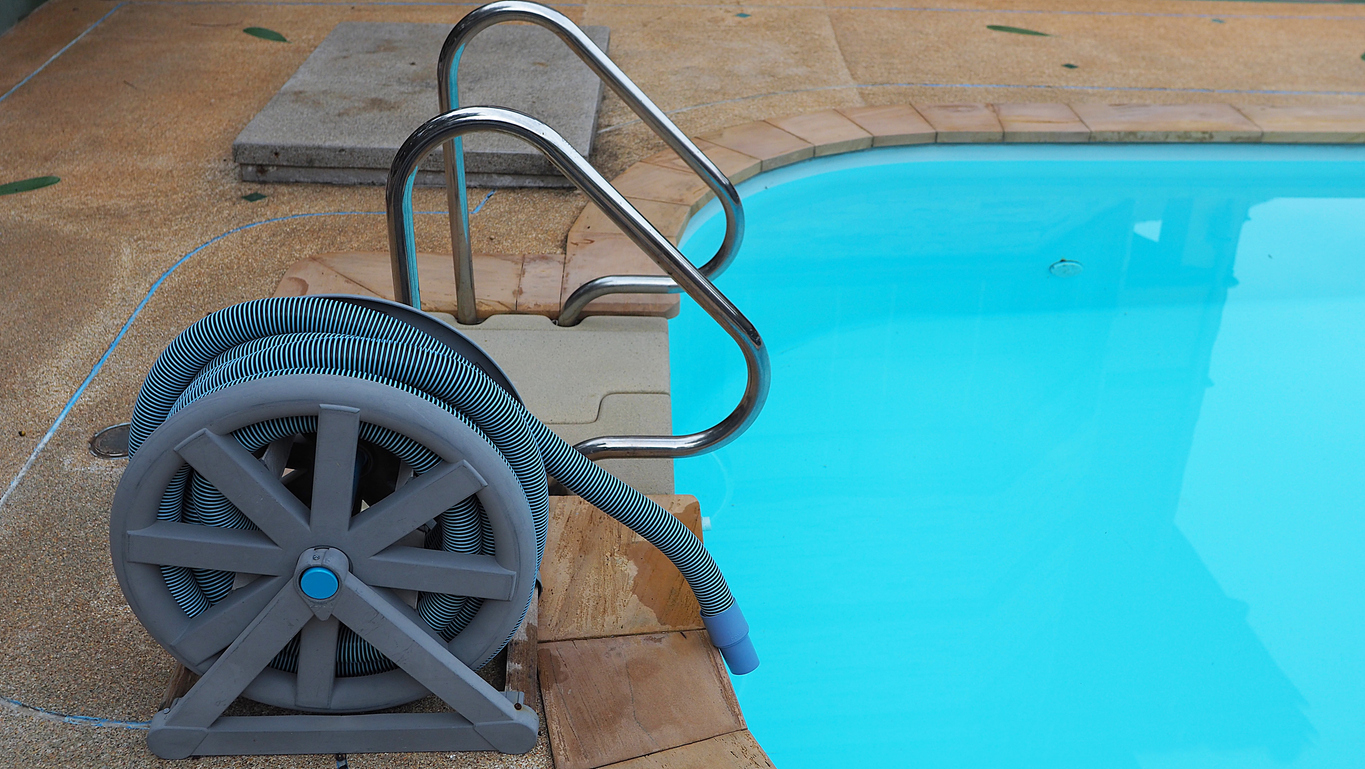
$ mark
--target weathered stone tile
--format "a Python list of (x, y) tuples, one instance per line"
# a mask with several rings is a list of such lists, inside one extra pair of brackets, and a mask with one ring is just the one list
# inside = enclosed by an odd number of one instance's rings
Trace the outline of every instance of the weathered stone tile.
[(615, 764), (603, 769), (774, 769), (771, 761), (748, 730), (743, 730)]
[[(666, 274), (626, 236), (619, 233), (605, 233), (594, 235), (579, 232), (567, 241), (564, 276), (561, 290), (560, 305), (580, 286), (593, 279), (607, 275), (661, 275)], [(677, 294), (612, 294), (593, 301), (584, 312), (589, 315), (615, 314), (672, 317), (678, 313), (679, 301)]]
[[(690, 206), (677, 203), (670, 203), (640, 198), (628, 198), (629, 202), (641, 213), (667, 238), (676, 245), (692, 213)], [(591, 235), (606, 233), (621, 233), (620, 228), (602, 211), (591, 203), (580, 216), (571, 229), (569, 238), (578, 234)]]
[(563, 282), (565, 256), (561, 254), (548, 254), (544, 255), (527, 255), (523, 260), (521, 277), (516, 296), (516, 312), (520, 314), (533, 314), (556, 318), (559, 313), (560, 294)]
[(873, 147), (929, 143), (935, 142), (937, 132), (912, 105), (896, 105), (841, 108), (840, 112), (871, 134)]
[(1003, 103), (994, 105), (998, 119), (1003, 129), (1003, 139), (1007, 142), (1089, 142), (1090, 130), (1067, 105), (1056, 103)]
[(1149, 104), (1072, 104), (1072, 109), (1092, 129), (1091, 141), (1122, 142), (1255, 142), (1260, 140), (1261, 129), (1228, 104), (1153, 105)]
[(313, 258), (308, 258), (296, 262), (288, 268), (277, 286), (274, 297), (288, 297), (334, 293), (370, 296), (379, 296), (375, 292), (320, 263)]
[[(506, 255), (476, 254), (474, 258), (474, 273), (478, 316), (482, 317), (513, 312), (516, 306), (516, 292), (521, 273), (521, 255)], [(312, 257), (317, 261), (380, 297), (394, 298), (391, 261), (388, 253), (366, 252), (336, 252)], [(418, 253), (417, 262), (423, 310), (454, 313), (456, 305), (453, 259), (449, 255)]]
[[(543, 589), (540, 598), (540, 636), (543, 641), (552, 641), (703, 628), (697, 603), (685, 580), (667, 558), (643, 538), (578, 497), (552, 497), (545, 557), (539, 574)], [(694, 497), (666, 495), (651, 497), (701, 537), (700, 507)]]
[(971, 143), (1000, 141), (1003, 137), (1003, 129), (993, 109), (987, 104), (964, 103), (952, 104), (915, 105), (916, 110), (937, 130), (937, 143)]
[[(694, 143), (717, 167), (733, 184), (738, 184), (760, 172), (761, 161), (757, 158), (699, 139), (693, 139)], [(665, 150), (642, 161), (692, 173), (691, 169), (673, 150)]]
[(542, 643), (539, 652), (539, 668), (547, 728), (557, 769), (592, 769), (742, 730), (745, 725), (720, 656), (711, 646), (705, 631), (676, 632)]
[(624, 195), (630, 198), (680, 204), (690, 208), (711, 197), (711, 191), (704, 181), (689, 169), (684, 170), (646, 163), (636, 163), (619, 176), (612, 180), (612, 184)]
[(872, 135), (838, 111), (831, 109), (770, 120), (768, 122), (789, 133), (814, 145), (814, 154), (818, 156), (843, 153), (872, 147)]
[(1279, 106), (1238, 105), (1237, 109), (1253, 122), (1263, 131), (1260, 141), (1268, 143), (1365, 143), (1365, 105)]
[(804, 160), (814, 156), (814, 145), (766, 122), (759, 121), (735, 126), (702, 137), (705, 141), (757, 158), (761, 161), (761, 171), (766, 171)]

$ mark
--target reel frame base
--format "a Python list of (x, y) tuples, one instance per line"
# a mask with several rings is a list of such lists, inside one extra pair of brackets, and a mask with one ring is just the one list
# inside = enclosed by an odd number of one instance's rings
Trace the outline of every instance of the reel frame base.
[[(300, 555), (293, 579), (280, 589), (267, 607), (218, 658), (186, 695), (153, 717), (146, 743), (162, 759), (180, 759), (195, 755), (231, 755), (494, 750), (506, 753), (525, 753), (536, 745), (539, 726), (538, 714), (523, 705), (521, 692), (498, 692), (445, 648), (444, 643), (416, 620), (410, 608), (367, 586), (349, 571), (349, 561), (339, 549), (313, 548)], [(453, 713), (390, 713), (339, 715), (221, 716), (293, 636), (303, 630), (303, 644), (333, 648), (339, 621), (349, 627), (452, 708)], [(323, 599), (309, 597), (301, 586), (302, 573), (324, 567), (340, 578), (336, 593)], [(331, 664), (331, 657), (316, 654), (310, 658)]]

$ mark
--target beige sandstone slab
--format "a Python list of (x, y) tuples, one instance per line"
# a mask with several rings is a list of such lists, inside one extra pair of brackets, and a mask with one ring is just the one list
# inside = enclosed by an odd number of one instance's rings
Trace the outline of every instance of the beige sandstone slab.
[(539, 665), (546, 724), (557, 769), (593, 769), (742, 730), (746, 727), (719, 653), (712, 648), (704, 630), (541, 643)]
[(1365, 105), (1282, 106), (1238, 105), (1237, 109), (1262, 130), (1261, 141), (1269, 143), (1365, 143)]
[(916, 109), (937, 132), (937, 143), (972, 143), (1000, 141), (1003, 137), (1003, 129), (993, 109), (987, 104), (970, 103), (948, 104), (915, 105)]
[(522, 273), (516, 295), (516, 313), (521, 314), (532, 314), (558, 318), (560, 307), (559, 297), (562, 286), (565, 260), (565, 254), (532, 254), (523, 258)]
[(1003, 141), (1008, 142), (1046, 142), (1051, 143), (1088, 142), (1090, 138), (1090, 129), (1068, 105), (1056, 103), (1009, 103), (993, 105), (1003, 130)]
[(842, 108), (838, 111), (872, 135), (872, 147), (930, 143), (936, 142), (937, 132), (913, 106), (907, 104)]
[[(597, 234), (571, 231), (566, 247), (566, 258), (560, 300), (561, 305), (580, 286), (595, 278), (610, 275), (664, 275), (663, 271), (636, 244), (623, 234), (608, 232)], [(652, 315), (663, 317), (673, 317), (678, 313), (679, 300), (677, 295), (625, 294), (611, 294), (595, 300), (587, 306), (584, 313), (602, 315), (615, 314)]]
[[(692, 213), (691, 206), (680, 203), (663, 202), (645, 198), (637, 198), (627, 197), (628, 201), (642, 214), (667, 238), (676, 245)], [(619, 227), (600, 209), (589, 203), (571, 229), (569, 237), (572, 238), (579, 234), (590, 235), (605, 233), (623, 234)]]
[(711, 194), (709, 188), (701, 178), (689, 170), (683, 170), (646, 163), (636, 163), (611, 181), (618, 191), (627, 197), (693, 206)]
[(748, 730), (741, 730), (691, 744), (611, 765), (605, 769), (775, 769), (771, 761)]
[[(572, 444), (600, 436), (623, 435), (667, 436), (672, 434), (671, 397), (667, 394), (645, 393), (608, 393), (601, 400), (596, 421), (586, 423), (551, 423), (547, 425), (562, 438)], [(675, 491), (673, 459), (632, 459), (596, 460), (597, 464), (629, 485), (646, 494), (671, 494)]]
[(323, 294), (350, 294), (375, 297), (379, 295), (313, 258), (308, 258), (297, 262), (290, 266), (277, 286), (273, 296), (278, 297), (290, 297)]
[(760, 121), (737, 125), (702, 137), (705, 141), (760, 159), (762, 171), (767, 171), (807, 159), (814, 156), (814, 145), (769, 123)]
[(793, 135), (814, 145), (814, 155), (819, 156), (859, 150), (872, 146), (872, 135), (840, 112), (832, 109), (770, 120), (766, 121)]
[(506, 371), (531, 413), (548, 425), (597, 422), (602, 399), (610, 393), (669, 393), (667, 325), (664, 319), (637, 317), (593, 317), (567, 328), (556, 326), (547, 317), (532, 315), (496, 315), (477, 325), (455, 325), (458, 329), (482, 347)]
[[(758, 158), (700, 139), (693, 139), (694, 145), (715, 164), (720, 171), (734, 184), (738, 184), (760, 172), (761, 162)], [(673, 150), (666, 150), (646, 158), (643, 162), (659, 165), (691, 173), (691, 169)]]
[[(696, 599), (680, 573), (664, 555), (637, 534), (578, 497), (552, 497), (545, 556), (540, 573), (541, 584), (539, 633), (542, 642), (683, 630), (699, 630), (703, 627)], [(699, 503), (692, 496), (652, 495), (652, 499), (680, 520), (700, 538), (702, 534)]]
[(1072, 104), (1072, 109), (1092, 129), (1091, 141), (1122, 142), (1255, 142), (1260, 140), (1261, 129), (1228, 104), (1153, 105), (1149, 104)]

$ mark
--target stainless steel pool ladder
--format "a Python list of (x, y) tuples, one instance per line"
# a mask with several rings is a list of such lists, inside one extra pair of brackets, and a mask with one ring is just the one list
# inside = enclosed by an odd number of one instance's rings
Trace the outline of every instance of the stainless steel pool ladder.
[[(739, 195), (729, 180), (665, 115), (573, 22), (558, 12), (537, 3), (520, 0), (498, 0), (471, 11), (453, 29), (443, 44), (438, 65), (438, 90), (442, 114), (459, 107), (458, 68), (467, 44), (481, 31), (499, 23), (513, 21), (533, 23), (551, 30), (640, 117), (643, 121), (701, 177), (717, 197), (727, 218), (724, 240), (714, 256), (699, 269), (708, 280), (717, 278), (732, 260), (743, 238), (744, 218)], [(467, 324), (477, 323), (472, 251), (470, 243), (462, 141), (457, 137), (443, 145), (455, 268), (458, 321)], [(577, 324), (587, 303), (612, 293), (677, 293), (682, 291), (672, 278), (661, 276), (617, 275), (599, 277), (579, 287), (564, 302), (557, 322), (564, 327)]]
[[(439, 145), (448, 144), (471, 132), (490, 131), (520, 138), (540, 151), (670, 277), (675, 290), (683, 290), (732, 337), (743, 353), (747, 371), (747, 385), (738, 405), (724, 420), (706, 430), (683, 436), (603, 436), (582, 441), (574, 447), (590, 459), (621, 458), (662, 458), (692, 456), (722, 447), (737, 437), (755, 420), (769, 392), (770, 366), (767, 348), (755, 327), (725, 295), (642, 215), (563, 138), (538, 120), (514, 111), (490, 107), (469, 107), (444, 113), (422, 124), (400, 147), (391, 166), (386, 192), (387, 220), (396, 299), (418, 309), (421, 305), (417, 268), (412, 205), (413, 187), (420, 162)], [(460, 208), (451, 210), (451, 220), (457, 219)]]

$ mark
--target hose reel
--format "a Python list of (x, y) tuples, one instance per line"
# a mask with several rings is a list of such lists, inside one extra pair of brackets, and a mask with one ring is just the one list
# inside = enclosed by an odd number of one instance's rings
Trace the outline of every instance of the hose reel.
[[(139, 394), (130, 435), (131, 460), (116, 493), (111, 514), (111, 550), (116, 574), (134, 612), (155, 639), (201, 678), (191, 691), (153, 719), (147, 743), (162, 758), (218, 754), (495, 750), (520, 754), (535, 746), (539, 721), (518, 693), (498, 692), (473, 672), (495, 656), (519, 627), (531, 599), (545, 540), (548, 504), (547, 473), (658, 545), (682, 569), (718, 634), (742, 620), (721, 576), (699, 541), (675, 518), (577, 453), (529, 414), (497, 364), (459, 332), (414, 309), (381, 300), (339, 296), (257, 300), (221, 310), (191, 325), (162, 353)], [(301, 714), (261, 716), (221, 716), (239, 695)], [(373, 713), (417, 700), (432, 692), (454, 710), (442, 713)]]

